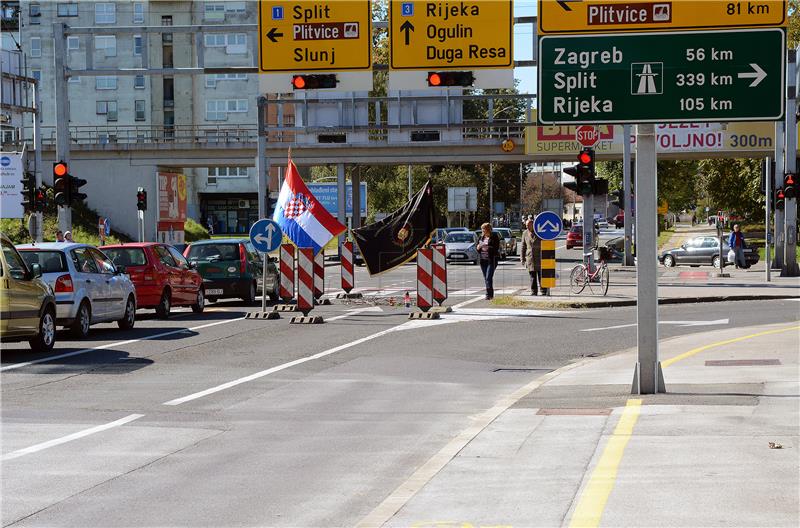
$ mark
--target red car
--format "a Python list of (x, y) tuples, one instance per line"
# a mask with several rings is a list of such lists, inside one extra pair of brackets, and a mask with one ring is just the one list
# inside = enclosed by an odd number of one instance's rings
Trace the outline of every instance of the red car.
[(205, 300), (202, 278), (194, 265), (190, 264), (180, 252), (170, 245), (157, 243), (131, 243), (127, 244), (103, 246), (102, 250), (118, 268), (122, 266), (134, 284), (137, 298), (137, 308), (155, 308), (158, 318), (169, 318), (171, 306), (191, 306), (195, 313), (203, 313)]
[(566, 249), (570, 249), (574, 247), (582, 247), (583, 243), (583, 226), (578, 224), (574, 224), (571, 228), (567, 234), (566, 243)]

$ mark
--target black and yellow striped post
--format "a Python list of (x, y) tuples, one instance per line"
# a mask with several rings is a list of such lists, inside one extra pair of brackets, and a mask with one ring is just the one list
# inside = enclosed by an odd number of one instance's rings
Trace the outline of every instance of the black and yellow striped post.
[(556, 244), (555, 240), (541, 240), (541, 288), (545, 288), (550, 289), (556, 287)]

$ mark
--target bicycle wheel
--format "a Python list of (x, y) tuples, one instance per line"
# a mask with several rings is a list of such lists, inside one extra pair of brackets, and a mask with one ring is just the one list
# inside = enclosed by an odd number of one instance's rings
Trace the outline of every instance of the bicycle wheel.
[(576, 265), (572, 270), (570, 274), (570, 289), (573, 294), (579, 294), (583, 291), (586, 286), (587, 282), (587, 277), (586, 268), (582, 265)]
[(606, 295), (609, 287), (610, 279), (610, 272), (607, 266), (603, 264), (600, 274), (600, 293), (604, 296)]
[(596, 267), (593, 277), (588, 278), (588, 287), (591, 294), (595, 294), (606, 295), (608, 287), (608, 269), (606, 265), (601, 264)]

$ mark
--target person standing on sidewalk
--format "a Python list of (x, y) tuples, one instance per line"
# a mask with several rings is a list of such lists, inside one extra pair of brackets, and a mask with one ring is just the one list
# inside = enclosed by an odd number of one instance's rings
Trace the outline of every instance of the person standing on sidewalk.
[[(531, 295), (538, 296), (539, 285), (541, 282), (541, 240), (536, 235), (533, 230), (533, 221), (530, 217), (526, 222), (526, 228), (523, 233), (522, 238), (522, 245), (520, 255), (521, 261), (521, 265), (525, 267), (530, 275), (531, 283)], [(547, 295), (547, 289), (542, 288), (543, 295)]]
[(487, 222), (481, 225), (481, 235), (476, 247), (479, 254), (479, 260), (486, 287), (486, 300), (492, 300), (494, 291), (493, 288), (493, 277), (499, 257), (500, 239), (499, 235), (492, 230), (491, 224)]
[(730, 234), (728, 241), (728, 245), (735, 255), (735, 261), (736, 269), (746, 269), (746, 260), (744, 254), (745, 241), (744, 236), (741, 232), (739, 224), (734, 224), (733, 230)]

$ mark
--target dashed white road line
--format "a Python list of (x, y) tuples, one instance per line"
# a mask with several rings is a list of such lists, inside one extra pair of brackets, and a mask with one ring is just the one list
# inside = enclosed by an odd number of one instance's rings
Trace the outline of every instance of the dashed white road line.
[(41, 443), (25, 448), (11, 452), (0, 457), (0, 460), (6, 461), (53, 447), (116, 427), (120, 426), (138, 419), (144, 416), (143, 414), (132, 414), (115, 421), (73, 433), (69, 435)]

